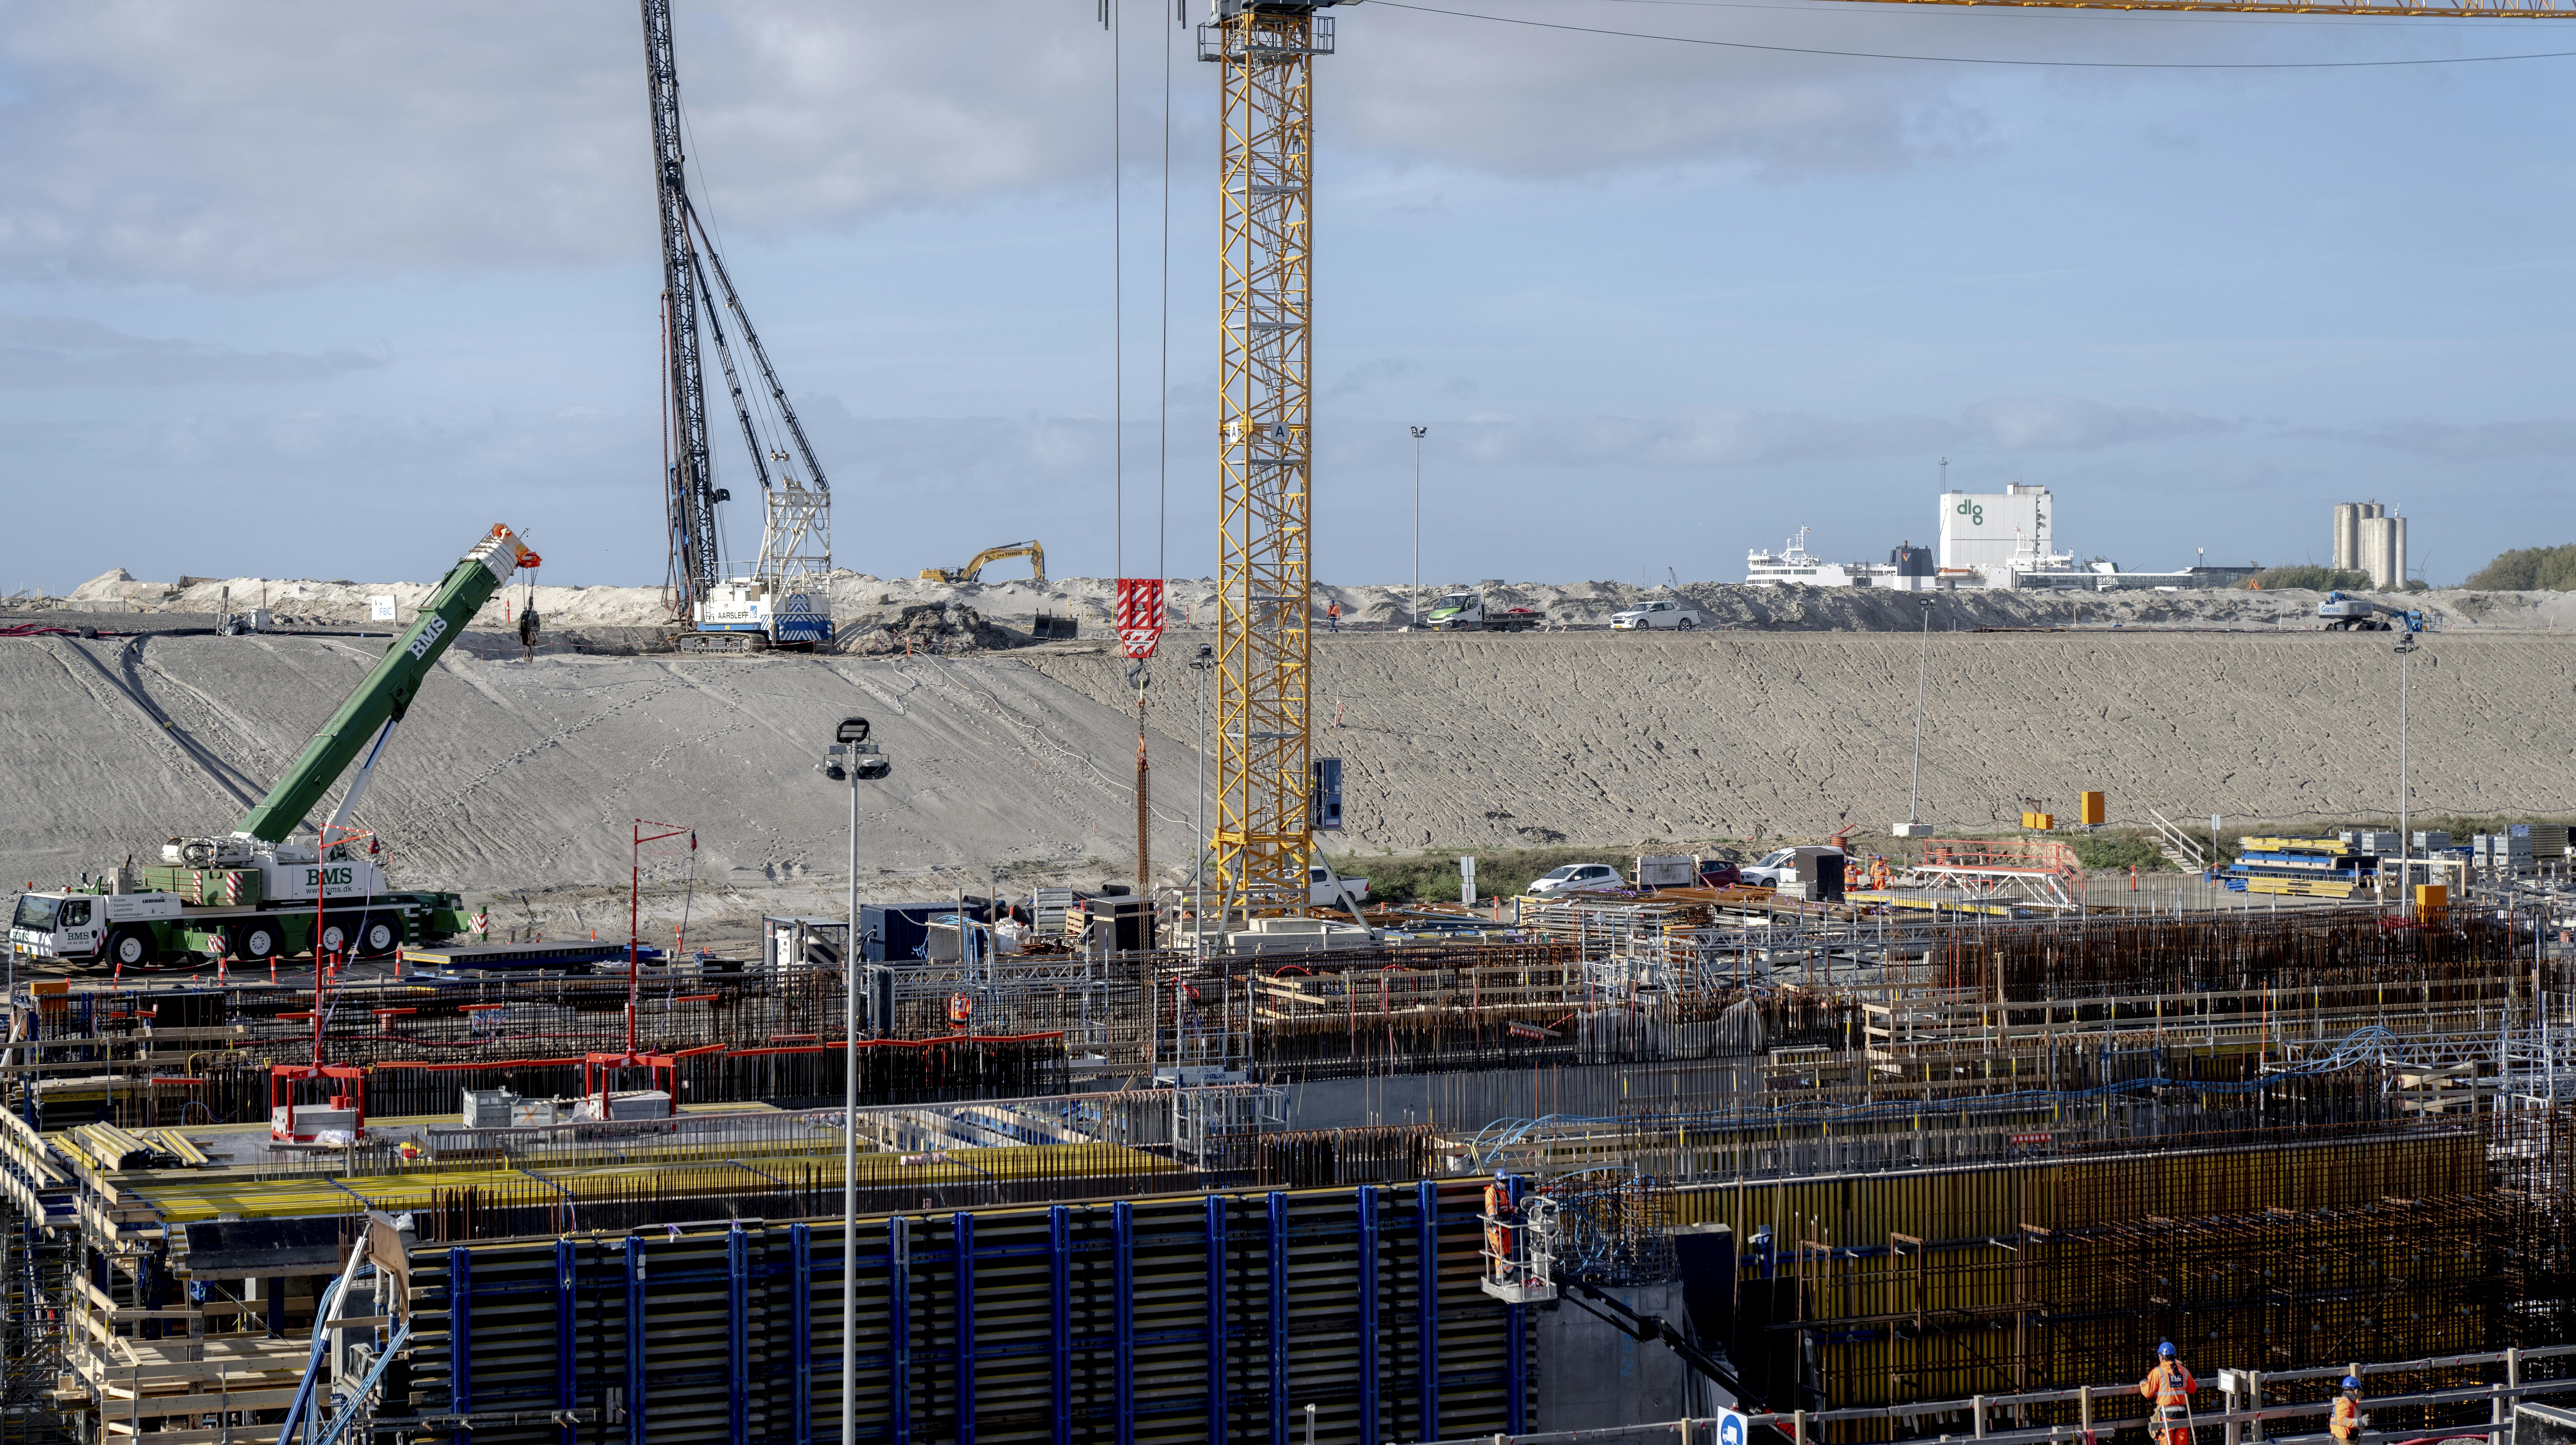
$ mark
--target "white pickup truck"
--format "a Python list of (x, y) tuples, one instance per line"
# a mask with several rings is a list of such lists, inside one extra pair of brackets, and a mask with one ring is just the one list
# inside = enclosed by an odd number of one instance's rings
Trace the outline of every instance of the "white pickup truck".
[[(1322, 864), (1309, 865), (1310, 906), (1341, 906), (1344, 898), (1336, 896), (1331, 874)], [(1344, 877), (1339, 880), (1344, 894), (1351, 905), (1356, 906), (1366, 902), (1369, 888), (1369, 879)]]
[(1695, 609), (1674, 600), (1655, 600), (1615, 613), (1611, 618), (1610, 627), (1615, 630), (1690, 630), (1706, 624), (1706, 618)]

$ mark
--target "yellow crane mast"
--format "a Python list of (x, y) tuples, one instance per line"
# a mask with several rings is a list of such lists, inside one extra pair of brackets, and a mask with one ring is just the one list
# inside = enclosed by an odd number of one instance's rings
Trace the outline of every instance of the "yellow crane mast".
[(1217, 0), (1215, 18), (1198, 31), (1200, 59), (1221, 65), (1220, 536), (1217, 665), (1218, 781), (1212, 864), (1228, 913), (1272, 914), (1304, 907), (1310, 896), (1310, 411), (1312, 61), (1333, 51), (1333, 21), (1316, 13), (1334, 1)]

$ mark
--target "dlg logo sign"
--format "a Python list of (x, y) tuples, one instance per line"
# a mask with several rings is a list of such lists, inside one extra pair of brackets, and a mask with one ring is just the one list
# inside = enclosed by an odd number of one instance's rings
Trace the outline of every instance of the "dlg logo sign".
[(1973, 525), (1982, 526), (1983, 520), (1983, 510), (1981, 505), (1964, 499), (1954, 509), (1957, 514), (1970, 517)]

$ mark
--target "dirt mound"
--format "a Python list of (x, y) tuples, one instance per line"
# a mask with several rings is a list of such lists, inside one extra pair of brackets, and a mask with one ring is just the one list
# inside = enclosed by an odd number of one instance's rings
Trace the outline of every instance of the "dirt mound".
[(973, 608), (952, 601), (906, 605), (891, 621), (866, 620), (849, 624), (840, 631), (840, 650), (857, 655), (954, 655), (967, 652), (997, 650), (1012, 646), (1014, 639)]

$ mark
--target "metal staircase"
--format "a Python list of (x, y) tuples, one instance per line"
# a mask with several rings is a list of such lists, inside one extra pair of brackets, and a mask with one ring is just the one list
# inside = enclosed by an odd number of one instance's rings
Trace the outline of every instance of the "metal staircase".
[(2155, 831), (2159, 852), (2179, 870), (2191, 873), (2203, 872), (2209, 865), (2208, 850), (2185, 830), (2151, 807), (2147, 811)]

